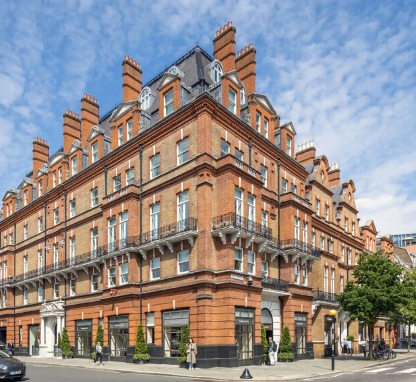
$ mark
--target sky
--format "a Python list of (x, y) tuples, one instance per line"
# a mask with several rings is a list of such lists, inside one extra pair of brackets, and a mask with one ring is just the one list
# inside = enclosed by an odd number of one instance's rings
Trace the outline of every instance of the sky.
[(253, 42), (257, 55), (257, 92), (267, 96), (284, 123), (292, 121), (296, 130), (296, 145), (313, 139), (317, 155), (325, 155), (330, 163), (337, 162), (341, 171), (341, 181), (353, 180), (356, 188), (355, 197), (361, 225), (373, 219), (380, 235), (416, 232), (416, 0), (270, 0), (264, 1), (242, 0), (155, 0), (151, 1), (141, 0), (3, 0), (0, 12), (0, 196), (4, 196), (7, 190), (17, 187), (32, 167), (32, 143), (35, 137), (47, 140), (52, 155), (63, 145), (63, 115), (68, 108), (80, 115), (80, 100), (85, 92), (98, 99), (101, 117), (121, 102), (121, 64), (126, 54), (138, 61), (143, 71), (143, 84), (149, 81), (198, 44), (212, 56), (215, 31), (231, 21), (236, 29), (236, 51)]

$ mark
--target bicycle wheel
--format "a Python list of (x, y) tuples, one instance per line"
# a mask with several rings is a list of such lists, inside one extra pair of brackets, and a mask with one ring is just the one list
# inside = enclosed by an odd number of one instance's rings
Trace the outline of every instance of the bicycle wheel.
[(390, 358), (389, 355), (389, 351), (385, 350), (384, 350), (382, 354), (383, 361), (384, 360), (386, 360)]
[(390, 356), (392, 359), (396, 358), (397, 354), (392, 350), (390, 350)]

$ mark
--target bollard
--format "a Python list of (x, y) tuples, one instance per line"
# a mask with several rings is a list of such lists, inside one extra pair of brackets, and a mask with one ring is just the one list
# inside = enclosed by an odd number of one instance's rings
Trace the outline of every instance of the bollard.
[(240, 379), (251, 379), (253, 378), (250, 373), (248, 369), (246, 368), (243, 373), (240, 377)]

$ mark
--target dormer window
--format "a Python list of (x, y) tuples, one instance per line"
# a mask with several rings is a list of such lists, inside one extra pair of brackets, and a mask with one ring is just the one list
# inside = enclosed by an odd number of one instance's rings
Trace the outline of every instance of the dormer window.
[(211, 77), (214, 82), (217, 83), (221, 81), (221, 78), (223, 74), (223, 70), (222, 66), (219, 61), (215, 61), (211, 69)]
[(246, 102), (246, 98), (245, 89), (243, 86), (240, 91), (240, 105), (244, 105)]
[(140, 98), (141, 106), (142, 110), (144, 110), (150, 107), (150, 89), (148, 88), (144, 88), (141, 93)]
[(98, 142), (94, 142), (92, 145), (92, 155), (91, 162), (94, 163), (98, 160)]
[(123, 125), (120, 125), (118, 128), (118, 146), (121, 146), (123, 143)]
[(73, 157), (71, 161), (72, 175), (73, 176), (77, 174), (77, 157), (75, 157), (77, 156)]
[(164, 116), (166, 116), (170, 114), (174, 111), (173, 102), (173, 89), (171, 89), (165, 93), (164, 96)]
[(287, 155), (292, 156), (292, 141), (291, 137), (287, 136), (286, 139), (286, 154), (289, 154)]
[(230, 87), (229, 92), (228, 108), (232, 113), (236, 114), (236, 92), (232, 89)]
[(42, 180), (39, 180), (38, 185), (38, 197), (41, 197), (43, 193), (43, 184)]

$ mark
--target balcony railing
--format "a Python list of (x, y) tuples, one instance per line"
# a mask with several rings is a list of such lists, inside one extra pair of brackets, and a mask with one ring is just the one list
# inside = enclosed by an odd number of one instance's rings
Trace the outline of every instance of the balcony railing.
[(281, 247), (280, 247), (283, 251), (288, 250), (293, 250), (306, 252), (310, 254), (318, 259), (320, 258), (320, 250), (317, 248), (309, 244), (304, 242), (297, 239), (288, 239), (290, 240), (285, 240), (281, 241)]
[(167, 225), (150, 231), (143, 234), (142, 238), (142, 245), (150, 242), (168, 238), (176, 235), (182, 233), (190, 231), (197, 231), (197, 219), (190, 217), (190, 218), (182, 220), (178, 222)]
[(336, 303), (338, 302), (337, 297), (335, 293), (326, 292), (324, 291), (320, 291), (319, 289), (314, 291), (313, 292), (313, 301), (323, 301)]
[(289, 283), (290, 282), (279, 279), (268, 277), (264, 277), (262, 280), (262, 287), (268, 289), (287, 292), (289, 291)]
[(230, 227), (231, 228), (236, 228), (268, 239), (272, 239), (272, 229), (265, 226), (252, 220), (250, 220), (234, 213), (228, 213), (213, 218), (212, 221), (214, 230), (219, 229)]

